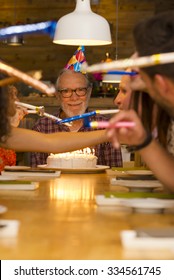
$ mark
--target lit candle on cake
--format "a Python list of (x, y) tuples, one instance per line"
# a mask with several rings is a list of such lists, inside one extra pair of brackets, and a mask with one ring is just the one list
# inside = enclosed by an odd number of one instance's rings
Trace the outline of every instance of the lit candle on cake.
[(63, 169), (70, 168), (81, 168), (79, 169), (86, 168), (96, 168), (97, 161), (97, 157), (95, 155), (94, 148), (93, 151), (88, 147), (83, 149), (71, 152), (56, 154), (50, 154), (47, 159), (47, 167), (54, 168), (60, 168), (58, 169), (65, 168)]

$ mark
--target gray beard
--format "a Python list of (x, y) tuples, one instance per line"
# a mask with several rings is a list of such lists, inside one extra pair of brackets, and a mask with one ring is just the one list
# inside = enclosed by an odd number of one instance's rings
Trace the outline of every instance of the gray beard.
[[(68, 117), (72, 117), (76, 115), (70, 110), (68, 110), (65, 108), (64, 107), (62, 104), (62, 109), (66, 115)], [(82, 107), (84, 108), (82, 108), (78, 111), (78, 115), (84, 114), (87, 108), (87, 104), (86, 104)]]

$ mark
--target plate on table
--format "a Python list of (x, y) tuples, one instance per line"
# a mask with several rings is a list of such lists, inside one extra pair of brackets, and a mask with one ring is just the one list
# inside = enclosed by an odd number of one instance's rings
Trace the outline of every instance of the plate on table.
[(86, 173), (92, 174), (90, 173), (101, 173), (106, 171), (104, 170), (111, 168), (108, 166), (100, 165), (96, 165), (96, 167), (94, 168), (53, 168), (49, 167), (45, 164), (46, 165), (38, 165), (37, 167), (42, 169), (49, 170), (58, 170), (62, 172), (63, 173), (77, 173), (81, 174)]
[(16, 176), (17, 179), (29, 178), (33, 177), (38, 179), (40, 180), (46, 178), (46, 177), (51, 178), (56, 178), (60, 177), (61, 171), (43, 170), (38, 169), (36, 170), (28, 169), (30, 170), (22, 170), (18, 171), (10, 170), (3, 171), (1, 172), (2, 176), (0, 176), (0, 177), (7, 178), (7, 180), (14, 180), (15, 176)]
[(174, 201), (172, 200), (165, 199), (149, 198), (136, 198), (134, 199), (129, 199), (121, 200), (120, 202), (123, 206), (131, 208), (134, 212), (139, 213), (162, 213), (167, 209), (174, 208)]
[[(3, 238), (12, 237), (16, 237), (16, 236), (18, 233), (19, 228), (20, 224), (21, 223), (17, 220), (9, 220), (1, 219), (0, 222), (0, 238), (5, 237)], [(8, 241), (9, 243), (9, 240)]]
[(121, 206), (120, 200), (121, 202), (121, 198), (113, 197), (115, 196), (107, 197), (104, 195), (96, 195), (95, 197), (96, 203), (97, 205), (102, 206)]
[(112, 185), (115, 185), (127, 187), (131, 192), (147, 192), (152, 191), (156, 188), (162, 188), (163, 186), (159, 181), (155, 180), (118, 180), (112, 177), (110, 181)]
[(0, 182), (0, 190), (4, 191), (15, 190), (34, 190), (38, 188), (39, 187), (39, 183), (38, 182), (34, 182), (27, 180), (17, 180), (9, 179), (11, 180), (1, 181)]
[(12, 181), (17, 180), (17, 176), (11, 175), (0, 175), (0, 181), (7, 181), (11, 180), (9, 181), (14, 180)]
[(29, 166), (6, 166), (5, 165), (4, 170), (17, 171), (19, 171), (31, 169), (31, 167)]
[(2, 205), (0, 205), (0, 214), (2, 214), (6, 212), (7, 211), (7, 207), (6, 207)]
[(28, 179), (26, 180), (27, 179), (20, 180), (18, 175), (17, 174), (13, 175), (15, 174), (6, 175), (2, 174), (1, 176), (0, 174), (0, 191), (3, 190), (34, 190), (38, 188), (39, 186), (38, 182), (33, 182)]
[(137, 230), (125, 230), (121, 231), (121, 241), (124, 248), (135, 250), (138, 249), (148, 250), (148, 251), (156, 249), (170, 249), (174, 248), (174, 229), (172, 228), (156, 228), (152, 229), (145, 229), (140, 231), (139, 229)]
[(153, 175), (152, 171), (150, 170), (128, 170), (124, 172), (127, 174), (132, 175)]

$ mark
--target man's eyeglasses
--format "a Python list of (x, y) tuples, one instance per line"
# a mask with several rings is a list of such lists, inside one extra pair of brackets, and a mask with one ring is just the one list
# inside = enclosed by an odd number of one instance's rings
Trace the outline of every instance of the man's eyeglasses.
[(87, 94), (88, 88), (89, 87), (82, 87), (80, 88), (73, 89), (69, 88), (65, 88), (56, 90), (62, 95), (62, 97), (66, 98), (70, 98), (73, 94), (74, 91), (76, 95), (80, 97), (85, 96)]

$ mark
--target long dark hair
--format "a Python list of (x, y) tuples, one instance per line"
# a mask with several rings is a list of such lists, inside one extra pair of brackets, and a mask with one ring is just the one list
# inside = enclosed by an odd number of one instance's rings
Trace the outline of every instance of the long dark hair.
[[(161, 107), (156, 104), (154, 100), (150, 97), (148, 93), (141, 91), (134, 91), (131, 97), (130, 108), (134, 108), (134, 109), (138, 114), (140, 117), (145, 128), (148, 133), (151, 133), (153, 129), (152, 125), (156, 126), (157, 132), (157, 137), (160, 143), (165, 147), (167, 144), (167, 133), (170, 123), (170, 117)], [(156, 115), (154, 115), (154, 107), (156, 110)]]

